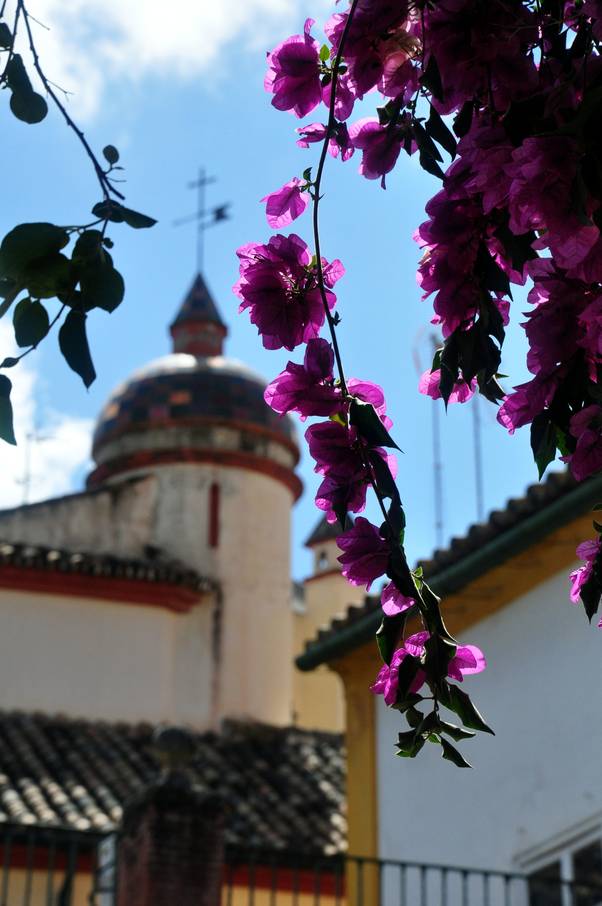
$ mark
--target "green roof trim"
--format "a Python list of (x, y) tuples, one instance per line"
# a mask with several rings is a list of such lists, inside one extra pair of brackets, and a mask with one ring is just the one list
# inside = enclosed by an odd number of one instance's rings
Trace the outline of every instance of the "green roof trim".
[[(602, 474), (579, 485), (507, 529), (452, 564), (428, 576), (429, 583), (437, 595), (442, 597), (456, 592), (491, 569), (503, 563), (521, 551), (532, 546), (563, 525), (583, 515), (602, 497)], [(310, 642), (303, 653), (296, 658), (296, 666), (303, 671), (310, 671), (322, 664), (335, 660), (369, 641), (378, 629), (381, 619), (380, 608), (369, 612), (354, 622), (323, 638)]]

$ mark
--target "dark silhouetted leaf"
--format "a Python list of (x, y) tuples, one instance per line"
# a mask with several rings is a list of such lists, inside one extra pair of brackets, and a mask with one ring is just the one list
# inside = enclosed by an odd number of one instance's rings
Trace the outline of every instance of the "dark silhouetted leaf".
[(440, 742), (442, 749), (442, 758), (451, 762), (458, 767), (463, 768), (470, 768), (471, 766), (457, 749), (453, 745), (443, 738), (441, 738)]
[(0, 438), (12, 445), (16, 445), (13, 423), (13, 412), (10, 397), (12, 386), (11, 382), (5, 375), (0, 375)]
[(12, 278), (17, 281), (23, 282), (23, 278), (32, 262), (57, 253), (69, 243), (69, 235), (66, 230), (53, 224), (41, 222), (20, 224), (7, 234), (0, 245), (0, 278)]
[(453, 159), (456, 155), (457, 145), (456, 141), (452, 133), (443, 120), (438, 112), (431, 106), (429, 118), (425, 126), (427, 133), (447, 151)]
[(24, 91), (22, 92), (14, 90), (11, 96), (10, 103), (10, 108), (14, 116), (20, 120), (28, 124), (36, 124), (40, 122), (47, 116), (48, 110), (48, 106), (46, 100), (40, 95), (32, 91), (28, 92)]
[(453, 120), (453, 132), (460, 138), (467, 134), (470, 129), (472, 121), (474, 106), (472, 101), (466, 101)]
[(109, 164), (113, 166), (118, 163), (119, 159), (119, 153), (117, 149), (112, 145), (108, 145), (103, 148), (103, 155)]
[(70, 261), (65, 255), (58, 253), (34, 260), (23, 274), (22, 281), (30, 296), (38, 298), (49, 298), (67, 293), (73, 288), (74, 283)]
[(149, 228), (156, 224), (156, 220), (148, 216), (132, 210), (114, 201), (108, 201), (106, 200), (95, 205), (92, 210), (92, 214), (96, 217), (118, 223), (123, 222), (136, 229)]
[(357, 428), (358, 432), (363, 439), (371, 446), (399, 448), (392, 438), (380, 419), (373, 406), (358, 399), (352, 399), (350, 406), (350, 423)]
[(420, 152), (436, 161), (442, 162), (443, 159), (435, 143), (421, 122), (414, 120), (412, 124), (412, 130), (415, 140)]
[(69, 367), (77, 373), (82, 379), (87, 389), (96, 378), (96, 374), (90, 353), (86, 332), (86, 315), (82, 312), (71, 310), (67, 315), (59, 331), (59, 347)]
[(488, 726), (470, 699), (468, 695), (456, 686), (446, 683), (442, 683), (440, 690), (440, 702), (459, 716), (463, 725), (469, 728), (489, 733), (495, 735), (493, 730)]
[(430, 91), (435, 98), (441, 101), (444, 99), (444, 95), (439, 68), (435, 58), (431, 53), (428, 63), (420, 80), (421, 84)]
[(0, 368), (8, 368), (13, 367), (19, 363), (20, 359), (13, 357), (6, 357), (0, 364)]
[(47, 335), (49, 328), (49, 319), (47, 311), (40, 302), (25, 298), (20, 301), (14, 310), (13, 321), (16, 342), (18, 346), (23, 347), (36, 346)]
[(376, 639), (381, 657), (386, 664), (389, 664), (395, 650), (399, 647), (399, 643), (404, 630), (406, 615), (403, 613), (392, 617), (384, 615), (380, 626), (376, 634)]
[(5, 22), (0, 22), (0, 48), (8, 49), (12, 46), (13, 40), (13, 36), (11, 30)]
[[(86, 311), (97, 307), (109, 312), (113, 312), (124, 299), (125, 287), (122, 276), (112, 265), (110, 261), (100, 261), (94, 265), (89, 265), (83, 268), (80, 274), (81, 302)], [(106, 258), (110, 259), (109, 253), (104, 253)]]
[(464, 739), (472, 738), (476, 735), (476, 731), (463, 728), (445, 721), (441, 720), (440, 725), (441, 732), (446, 734), (456, 741), (460, 741)]
[(552, 422), (548, 411), (543, 411), (534, 418), (531, 425), (531, 446), (535, 462), (538, 468), (539, 479), (541, 479), (548, 465), (555, 459), (557, 446), (556, 444), (557, 438), (556, 429)]

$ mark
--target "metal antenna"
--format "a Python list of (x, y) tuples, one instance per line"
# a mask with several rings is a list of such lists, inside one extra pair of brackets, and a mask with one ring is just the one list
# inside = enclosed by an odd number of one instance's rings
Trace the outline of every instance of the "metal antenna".
[(206, 230), (220, 222), (229, 219), (230, 202), (210, 209), (205, 208), (205, 187), (215, 182), (217, 178), (206, 175), (205, 169), (201, 167), (199, 171), (198, 179), (187, 184), (188, 189), (197, 189), (197, 210), (193, 213), (173, 221), (173, 226), (179, 226), (193, 222), (197, 223), (196, 240), (196, 258), (197, 272), (201, 273), (203, 265), (204, 245), (204, 235)]
[[(440, 405), (433, 401), (431, 409), (433, 455), (434, 508), (435, 522), (435, 540), (437, 548), (442, 548), (444, 543), (444, 506), (443, 483), (443, 466), (441, 456), (440, 421)], [(416, 370), (419, 376), (425, 370), (422, 366), (421, 359), (418, 347), (423, 337), (425, 330), (423, 327), (419, 332), (416, 338), (413, 350), (413, 357)], [(438, 334), (432, 333), (430, 339), (432, 354), (438, 349), (441, 344)]]
[(50, 435), (40, 435), (37, 428), (35, 427), (25, 434), (24, 453), (24, 460), (23, 473), (21, 478), (15, 482), (23, 488), (23, 497), (22, 501), (23, 505), (29, 504), (29, 499), (32, 481), (34, 476), (32, 472), (32, 446), (36, 444), (52, 439)]
[(476, 502), (477, 518), (479, 522), (483, 522), (485, 517), (484, 506), (483, 467), (482, 453), (481, 430), (481, 419), (478, 393), (475, 393), (472, 402), (473, 430), (473, 441), (475, 468), (475, 482)]

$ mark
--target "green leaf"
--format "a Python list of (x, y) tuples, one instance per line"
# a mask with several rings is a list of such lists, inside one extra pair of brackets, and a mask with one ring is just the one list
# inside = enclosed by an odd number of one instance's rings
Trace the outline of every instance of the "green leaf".
[(330, 49), (328, 45), (324, 44), (320, 49), (319, 56), (321, 62), (326, 63), (330, 58), (330, 53), (331, 55)]
[(370, 451), (368, 457), (372, 467), (379, 492), (383, 497), (395, 500), (399, 500), (399, 493), (389, 467), (378, 452), (374, 451)]
[(36, 124), (44, 120), (48, 113), (48, 106), (46, 100), (40, 95), (33, 91), (18, 91), (14, 90), (11, 96), (10, 103), (10, 108), (14, 116), (20, 120), (28, 124)]
[(355, 398), (351, 402), (349, 412), (349, 417), (350, 423), (357, 428), (360, 435), (370, 446), (399, 448), (392, 438), (387, 430), (382, 423), (374, 407), (370, 404)]
[(474, 730), (469, 730), (450, 723), (441, 719), (439, 724), (441, 732), (445, 733), (455, 740), (460, 741), (464, 739), (473, 738), (476, 734)]
[(541, 479), (548, 465), (555, 459), (557, 446), (557, 434), (555, 426), (551, 420), (550, 413), (544, 410), (533, 419), (531, 426), (531, 446), (533, 453), (534, 459), (538, 468), (539, 479)]
[(415, 758), (425, 744), (425, 740), (421, 735), (416, 735), (415, 731), (408, 731), (410, 732), (399, 733), (397, 745), (398, 749), (396, 754), (401, 757), (406, 757)]
[(47, 335), (49, 328), (49, 317), (47, 311), (40, 302), (25, 298), (20, 301), (16, 307), (13, 316), (13, 323), (17, 345), (21, 347), (37, 346), (40, 341)]
[(450, 761), (458, 767), (463, 768), (470, 768), (471, 766), (457, 749), (453, 745), (443, 738), (441, 738), (440, 742), (442, 749), (442, 758)]
[(411, 655), (407, 655), (400, 664), (398, 671), (398, 680), (397, 701), (403, 704), (410, 693), (410, 688), (416, 677), (416, 675), (421, 668), (421, 663), (419, 659)]
[(0, 22), (0, 48), (5, 49), (11, 49), (13, 41), (13, 36), (11, 30), (5, 22)]
[(446, 683), (442, 683), (440, 690), (440, 702), (459, 716), (463, 725), (469, 728), (495, 735), (493, 730), (488, 726), (470, 699), (469, 696), (456, 686)]
[(456, 141), (452, 133), (445, 123), (440, 115), (432, 105), (431, 107), (429, 117), (425, 127), (428, 134), (446, 150), (453, 159), (456, 155), (457, 145)]
[(49, 223), (27, 223), (18, 225), (5, 236), (0, 245), (0, 278), (10, 278), (21, 282), (31, 263), (37, 260), (57, 253), (69, 243), (69, 233), (64, 229)]
[(72, 309), (67, 315), (59, 332), (59, 347), (69, 367), (79, 375), (87, 389), (96, 378), (96, 374), (90, 353), (86, 332), (86, 314)]
[(12, 386), (11, 382), (5, 375), (0, 375), (0, 438), (12, 445), (16, 445), (13, 423), (13, 412), (10, 397)]
[(118, 163), (119, 159), (119, 153), (117, 149), (112, 145), (108, 145), (103, 148), (103, 155), (109, 164), (112, 166)]
[(382, 660), (387, 664), (389, 664), (402, 636), (406, 619), (405, 612), (391, 617), (384, 615), (380, 626), (376, 633), (376, 640)]
[(459, 377), (459, 345), (457, 333), (455, 331), (451, 336), (447, 338), (440, 356), (440, 372), (441, 372), (439, 389), (446, 406), (447, 406), (449, 398)]

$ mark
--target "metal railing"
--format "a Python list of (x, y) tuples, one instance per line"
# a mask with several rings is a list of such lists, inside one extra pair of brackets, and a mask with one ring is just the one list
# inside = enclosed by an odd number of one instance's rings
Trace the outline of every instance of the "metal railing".
[[(602, 887), (585, 883), (571, 883), (499, 871), (392, 860), (381, 860), (348, 856), (317, 858), (300, 854), (230, 849), (224, 867), (221, 906), (602, 906)], [(24, 828), (6, 825), (0, 829), (0, 906), (115, 906), (115, 836), (37, 827)]]

